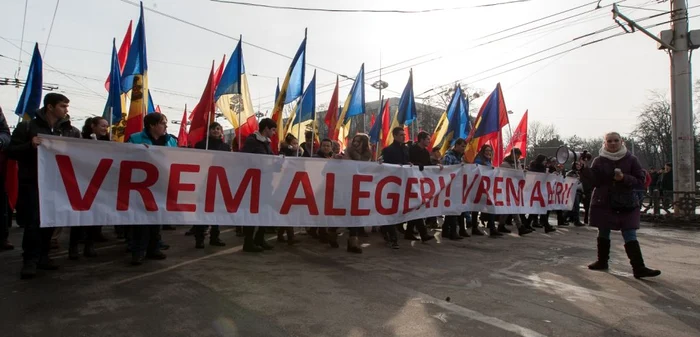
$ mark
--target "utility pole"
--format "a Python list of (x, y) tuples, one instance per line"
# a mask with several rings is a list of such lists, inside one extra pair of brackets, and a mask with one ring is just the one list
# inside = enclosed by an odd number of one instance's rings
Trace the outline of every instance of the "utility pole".
[[(668, 51), (671, 59), (671, 108), (672, 130), (672, 164), (674, 192), (694, 193), (696, 189), (695, 184), (695, 154), (693, 124), (691, 68), (689, 60), (689, 50), (696, 49), (700, 41), (700, 31), (688, 32), (688, 25), (686, 0), (671, 0), (671, 30), (662, 31), (658, 38), (636, 23), (619, 12), (617, 5), (613, 5), (613, 19), (620, 18), (628, 23), (633, 31), (638, 30), (655, 40), (658, 44), (658, 49)], [(674, 197), (674, 213), (685, 216), (693, 214), (683, 214), (684, 210), (677, 204), (684, 195), (676, 193)], [(695, 37), (696, 41), (692, 42), (690, 36)], [(627, 28), (617, 21), (628, 32)]]

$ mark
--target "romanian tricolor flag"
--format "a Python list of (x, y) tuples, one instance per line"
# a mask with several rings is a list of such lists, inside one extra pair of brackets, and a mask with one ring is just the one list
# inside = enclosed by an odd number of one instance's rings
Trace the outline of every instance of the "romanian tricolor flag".
[(341, 146), (341, 150), (345, 148), (347, 144), (347, 140), (351, 124), (351, 117), (366, 113), (365, 108), (364, 63), (363, 63), (343, 106), (335, 129), (338, 130), (338, 140)]
[[(472, 130), (468, 138), (467, 145), (464, 157), (467, 162), (473, 162), (477, 154), (483, 145), (488, 143), (497, 141), (500, 130), (508, 123), (508, 115), (501, 87), (499, 82), (496, 88), (485, 100), (477, 116)], [(494, 148), (494, 155), (497, 150)], [(496, 164), (496, 159), (492, 161)]]
[(468, 113), (468, 103), (463, 94), (462, 88), (458, 85), (455, 89), (449, 106), (448, 107), (446, 114), (449, 118), (447, 125), (445, 129), (445, 134), (440, 144), (441, 150), (441, 154), (445, 154), (450, 147), (460, 138), (465, 139), (469, 136), (470, 128)]
[(370, 130), (369, 135), (371, 144), (377, 144), (378, 150), (380, 151), (384, 148), (390, 144), (386, 143), (387, 138), (390, 133), (390, 100), (386, 99), (388, 100), (384, 101), (383, 107), (376, 119)]
[[(284, 105), (293, 101), (302, 96), (303, 92), (303, 88), (305, 68), (306, 35), (290, 65), (290, 66), (277, 96), (274, 108), (272, 114), (272, 119), (277, 123), (278, 129), (282, 129), (284, 124), (283, 109)], [(271, 139), (271, 146), (274, 153), (278, 155), (280, 141), (285, 135), (280, 136), (278, 131)]]
[[(408, 127), (416, 118), (416, 107), (413, 89), (413, 82), (412, 71), (411, 69), (408, 81), (400, 98), (397, 112), (389, 128), (390, 131), (399, 126), (404, 126), (407, 141), (409, 136)], [(385, 144), (390, 145), (393, 141), (393, 133), (390, 132)]]
[(126, 93), (131, 92), (130, 97), (131, 101), (126, 120), (126, 124), (124, 132), (124, 141), (128, 140), (131, 134), (140, 132), (143, 128), (143, 118), (148, 110), (148, 70), (146, 45), (145, 26), (143, 6), (141, 2), (140, 12), (140, 16), (122, 74), (121, 83), (121, 92)]
[[(301, 139), (301, 134), (302, 130), (307, 130), (312, 131), (314, 135), (318, 136), (318, 131), (316, 123), (316, 73), (314, 70), (314, 74), (302, 96), (299, 104), (294, 109), (288, 120), (289, 127), (287, 129), (287, 133), (291, 133), (296, 137)], [(282, 134), (280, 138), (286, 137), (286, 134)]]
[[(252, 101), (245, 69), (242, 48), (242, 36), (235, 49), (224, 70), (215, 92), (214, 98), (217, 106), (224, 116), (233, 126), (236, 131), (236, 135), (241, 134), (242, 129), (238, 126), (241, 124), (246, 124), (251, 116), (255, 116)], [(238, 104), (233, 104), (235, 95), (239, 96)], [(244, 144), (241, 140), (238, 144)]]

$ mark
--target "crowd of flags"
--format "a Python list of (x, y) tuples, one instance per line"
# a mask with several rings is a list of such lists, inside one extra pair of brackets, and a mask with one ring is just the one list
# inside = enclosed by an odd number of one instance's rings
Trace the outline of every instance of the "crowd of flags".
[[(235, 139), (243, 139), (257, 130), (257, 117), (253, 108), (244, 62), (241, 37), (227, 63), (225, 55), (217, 68), (213, 60), (210, 73), (199, 101), (189, 114), (185, 105), (178, 135), (178, 146), (191, 146), (207, 138), (208, 125), (215, 120), (216, 109), (234, 126)], [(122, 123), (125, 131), (119, 141), (126, 141), (131, 135), (143, 131), (143, 116), (149, 113), (160, 113), (160, 108), (154, 104), (148, 85), (148, 69), (144, 12), (141, 4), (140, 16), (132, 37), (132, 21), (128, 27), (119, 49), (113, 38), (110, 71), (105, 83), (108, 96), (102, 116), (114, 126)], [(430, 147), (439, 149), (443, 154), (460, 138), (468, 140), (464, 159), (471, 162), (483, 145), (490, 144), (494, 149), (493, 165), (500, 165), (504, 156), (514, 148), (520, 148), (525, 155), (527, 144), (527, 111), (513, 134), (505, 152), (502, 136), (503, 128), (509, 125), (508, 114), (500, 83), (486, 99), (474, 120), (469, 119), (469, 102), (465, 93), (459, 85), (455, 85), (449, 105), (443, 113), (431, 137)], [(274, 107), (270, 116), (278, 124), (278, 133), (272, 140), (273, 152), (278, 153), (281, 140), (289, 133), (300, 139), (302, 130), (311, 129), (314, 135), (314, 144), (319, 142), (316, 105), (316, 72), (304, 90), (306, 67), (306, 51), (307, 39), (306, 33), (288, 69), (281, 86), (278, 79)], [(338, 142), (345, 148), (350, 137), (352, 117), (366, 114), (365, 97), (365, 69), (363, 63), (342, 106), (339, 102), (339, 82), (338, 77), (324, 120), (327, 130), (327, 138)], [(401, 125), (409, 135), (409, 127), (418, 120), (413, 86), (414, 80), (412, 69), (396, 109), (393, 114), (388, 100), (381, 99), (379, 112), (371, 117), (369, 136), (374, 150), (380, 150), (393, 142), (392, 129)], [(26, 83), (15, 113), (23, 119), (32, 118), (40, 106), (42, 94), (42, 59), (36, 44)], [(291, 105), (291, 115), (285, 117), (283, 111), (286, 105)], [(243, 141), (237, 141), (242, 147)]]

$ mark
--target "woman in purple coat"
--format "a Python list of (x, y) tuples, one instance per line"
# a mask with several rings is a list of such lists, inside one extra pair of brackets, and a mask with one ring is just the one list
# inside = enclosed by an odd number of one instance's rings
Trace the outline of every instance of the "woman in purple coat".
[(615, 132), (606, 134), (603, 147), (600, 151), (600, 156), (594, 159), (590, 168), (586, 168), (585, 161), (581, 160), (582, 166), (581, 179), (591, 184), (594, 188), (591, 200), (590, 211), (590, 225), (598, 228), (597, 248), (598, 260), (587, 267), (592, 270), (607, 270), (611, 244), (610, 236), (611, 230), (621, 230), (625, 243), (624, 247), (633, 269), (634, 278), (651, 277), (660, 275), (660, 271), (647, 268), (644, 263), (636, 233), (640, 226), (640, 216), (639, 203), (634, 192), (635, 187), (644, 183), (645, 175), (637, 158), (628, 152), (619, 134)]

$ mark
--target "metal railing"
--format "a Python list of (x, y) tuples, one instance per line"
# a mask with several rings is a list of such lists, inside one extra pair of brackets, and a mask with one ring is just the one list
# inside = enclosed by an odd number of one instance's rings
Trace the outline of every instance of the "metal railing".
[(694, 223), (700, 226), (700, 210), (697, 209), (700, 207), (700, 192), (663, 192), (655, 190), (651, 193), (645, 193), (641, 203), (642, 221), (661, 222)]

